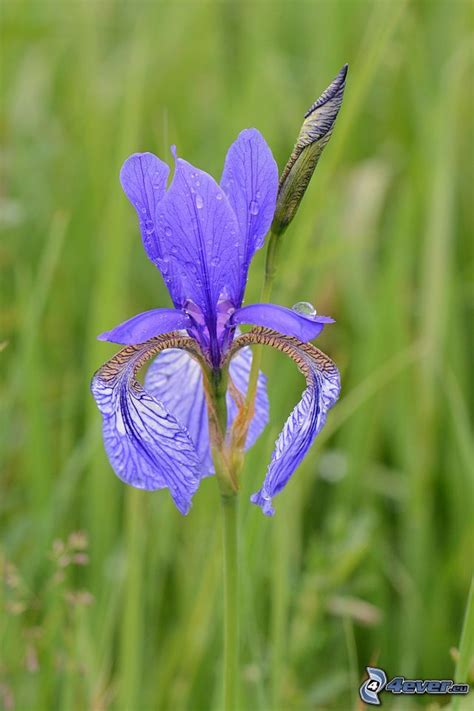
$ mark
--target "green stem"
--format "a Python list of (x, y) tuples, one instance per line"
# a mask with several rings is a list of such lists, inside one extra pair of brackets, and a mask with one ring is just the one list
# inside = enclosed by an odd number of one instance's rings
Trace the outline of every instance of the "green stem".
[(231, 496), (222, 496), (223, 530), (224, 565), (224, 707), (225, 711), (236, 711), (237, 707), (238, 664), (239, 636), (238, 611), (238, 498), (236, 494)]
[(209, 382), (212, 394), (212, 405), (215, 411), (215, 425), (217, 429), (217, 439), (213, 443), (212, 452), (216, 477), (220, 490), (222, 506), (224, 581), (224, 658), (223, 662), (224, 706), (225, 711), (237, 711), (238, 668), (239, 660), (238, 604), (238, 481), (224, 450), (227, 425), (227, 417), (226, 396), (228, 380), (228, 371), (219, 369), (209, 373)]
[[(227, 472), (222, 472), (222, 453), (214, 450), (213, 455), (216, 473), (221, 492), (223, 520), (224, 578), (224, 711), (235, 711), (237, 707), (238, 656), (239, 643), (238, 618), (238, 502), (237, 491), (229, 488)], [(271, 293), (276, 270), (280, 241), (278, 235), (270, 231), (265, 268), (265, 277), (260, 299), (263, 303), (269, 300)], [(226, 396), (227, 386), (227, 374), (220, 371), (212, 374), (213, 395), (220, 429), (225, 434), (227, 422)], [(248, 407), (254, 400), (262, 355), (261, 347), (257, 346), (254, 351), (247, 392), (246, 403)], [(231, 475), (231, 484), (236, 485)]]
[(216, 409), (218, 423), (222, 436), (225, 437), (227, 425), (227, 411), (226, 398), (228, 379), (228, 373), (224, 370), (220, 369), (218, 370), (212, 371), (211, 376), (213, 391), (214, 401)]
[[(269, 301), (271, 294), (276, 273), (280, 244), (280, 235), (270, 232), (266, 257), (264, 282), (260, 297), (260, 303), (265, 303)], [(253, 355), (246, 398), (246, 403), (248, 407), (254, 400), (262, 356), (262, 346), (254, 346)]]

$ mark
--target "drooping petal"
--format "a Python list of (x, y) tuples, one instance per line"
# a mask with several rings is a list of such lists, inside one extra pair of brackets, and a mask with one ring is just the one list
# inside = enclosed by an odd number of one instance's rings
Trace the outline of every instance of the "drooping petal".
[[(159, 354), (151, 364), (145, 377), (145, 389), (168, 408), (188, 431), (200, 458), (203, 475), (213, 474), (213, 467), (209, 441), (209, 430), (202, 372), (197, 362), (186, 351), (168, 350)], [(252, 446), (267, 424), (269, 408), (265, 377), (261, 372), (258, 381), (254, 416), (250, 424), (246, 442), (246, 449)], [(230, 363), (230, 376), (234, 384), (245, 397), (247, 388), (252, 357), (251, 348), (242, 348)], [(237, 406), (229, 392), (227, 393), (228, 429), (232, 423), (237, 413)]]
[(105, 448), (114, 471), (125, 482), (137, 488), (152, 490), (167, 487), (180, 513), (186, 514), (190, 507), (192, 497), (198, 486), (201, 475), (199, 457), (188, 432), (162, 402), (156, 399), (140, 385), (135, 376), (137, 371), (145, 361), (165, 348), (172, 347), (188, 348), (197, 354), (195, 341), (171, 333), (139, 345), (126, 347), (97, 371), (92, 380), (91, 389), (103, 419), (103, 435)]
[(255, 251), (261, 247), (274, 215), (278, 185), (278, 168), (268, 145), (258, 130), (250, 128), (242, 131), (227, 153), (220, 185), (226, 194), (238, 220), (241, 237), (243, 241), (242, 283), (245, 287), (248, 268)]
[(211, 176), (177, 157), (175, 172), (172, 183), (156, 212), (156, 223), (159, 239), (163, 241), (170, 256), (170, 262), (177, 265), (182, 291), (202, 311), (208, 327), (212, 332), (217, 320), (217, 303), (225, 298), (232, 299), (239, 290), (239, 256), (242, 250), (236, 218), (225, 194)]
[(153, 309), (139, 314), (126, 321), (112, 329), (103, 333), (98, 336), (98, 340), (107, 341), (127, 345), (133, 345), (142, 343), (156, 336), (178, 330), (187, 329), (192, 326), (191, 320), (187, 314), (182, 311), (174, 309), (163, 308), (159, 309)]
[(212, 462), (209, 444), (209, 434), (208, 419), (202, 372), (198, 363), (185, 351), (173, 349), (164, 351), (157, 356), (150, 365), (146, 374), (144, 384), (147, 391), (166, 406), (187, 430), (198, 454), (203, 474), (207, 475), (212, 472)]
[(300, 401), (293, 410), (277, 440), (270, 464), (261, 489), (251, 497), (251, 501), (260, 506), (265, 515), (273, 515), (272, 499), (285, 485), (308, 451), (315, 437), (320, 431), (325, 423), (328, 411), (338, 399), (340, 388), (340, 379), (337, 367), (327, 356), (311, 344), (303, 343), (270, 330), (258, 328), (237, 338), (233, 345), (231, 354), (239, 348), (255, 343), (269, 345), (289, 355), (295, 362), (306, 379), (307, 386)]
[(269, 303), (247, 305), (236, 310), (232, 315), (230, 321), (231, 325), (250, 324), (269, 328), (282, 334), (294, 337), (302, 341), (308, 341), (318, 336), (323, 329), (325, 324), (335, 322), (331, 317), (317, 315), (313, 316), (307, 316), (292, 309)]

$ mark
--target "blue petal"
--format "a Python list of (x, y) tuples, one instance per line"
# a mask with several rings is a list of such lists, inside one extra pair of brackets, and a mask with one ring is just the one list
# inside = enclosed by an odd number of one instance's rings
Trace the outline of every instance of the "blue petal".
[(127, 346), (94, 374), (91, 386), (92, 392), (103, 418), (103, 435), (105, 448), (112, 466), (118, 477), (128, 484), (141, 489), (154, 490), (167, 487), (177, 507), (185, 515), (190, 508), (192, 496), (198, 487), (200, 478), (199, 458), (188, 432), (169, 411), (137, 382), (134, 375), (144, 361), (166, 346), (166, 340), (154, 339), (150, 342), (137, 346)]
[(179, 287), (187, 300), (200, 310), (212, 344), (216, 343), (218, 335), (218, 304), (228, 301), (234, 305), (240, 292), (240, 280), (239, 265), (243, 257), (243, 246), (240, 239), (237, 220), (225, 194), (212, 177), (178, 157), (173, 181), (163, 200), (158, 204), (155, 221), (159, 240), (165, 244), (173, 274), (172, 283), (179, 282)]
[(133, 345), (142, 343), (156, 336), (178, 330), (187, 329), (192, 326), (191, 320), (187, 314), (182, 311), (174, 309), (163, 308), (161, 309), (153, 309), (139, 314), (126, 321), (109, 331), (103, 333), (98, 336), (98, 340), (107, 341), (127, 345)]
[(273, 515), (272, 498), (282, 490), (307, 453), (316, 436), (321, 430), (325, 423), (328, 411), (338, 399), (340, 391), (340, 379), (337, 367), (326, 355), (310, 344), (300, 342), (266, 329), (257, 329), (237, 338), (233, 345), (234, 349), (254, 343), (269, 345), (287, 354), (294, 360), (306, 379), (307, 386), (300, 401), (291, 413), (276, 443), (270, 464), (261, 489), (251, 497), (251, 501), (260, 506), (266, 515)]
[(266, 327), (285, 335), (294, 337), (304, 342), (311, 340), (320, 334), (325, 324), (335, 322), (331, 317), (317, 315), (313, 317), (307, 316), (285, 307), (273, 304), (263, 303), (248, 305), (236, 310), (232, 315), (230, 321), (231, 325), (244, 324), (251, 324)]
[(173, 303), (177, 306), (183, 305), (185, 297), (182, 291), (176, 264), (170, 263), (170, 256), (168, 252), (168, 246), (162, 235), (158, 234), (155, 224), (155, 215), (157, 206), (165, 194), (166, 184), (170, 170), (169, 166), (153, 154), (148, 152), (132, 154), (125, 162), (120, 173), (121, 184), (125, 193), (137, 212), (144, 246), (149, 258), (161, 272), (169, 290)]
[[(201, 369), (194, 359), (184, 351), (176, 350), (163, 351), (151, 364), (145, 378), (145, 389), (165, 405), (188, 431), (198, 453), (203, 474), (208, 475), (213, 473), (213, 466), (210, 448), (207, 410)], [(246, 449), (252, 446), (268, 422), (269, 409), (265, 375), (260, 373), (258, 381), (255, 411), (246, 440)], [(230, 363), (229, 372), (234, 384), (244, 396), (246, 392), (252, 357), (251, 348), (241, 349)], [(231, 396), (227, 392), (228, 426), (229, 428), (237, 413), (237, 406)]]
[(162, 251), (158, 242), (154, 228), (154, 216), (158, 202), (162, 200), (165, 193), (166, 183), (170, 170), (168, 165), (151, 153), (135, 153), (125, 161), (120, 173), (120, 180), (125, 193), (136, 210), (139, 220), (144, 246), (149, 258), (156, 263), (156, 259), (162, 257)]
[(239, 300), (233, 305), (237, 306), (241, 303), (249, 266), (255, 251), (261, 247), (274, 215), (278, 186), (278, 169), (269, 147), (260, 132), (254, 128), (242, 131), (227, 153), (220, 185), (226, 194), (238, 220), (243, 247), (241, 269), (241, 280), (242, 290)]
[(177, 349), (170, 349), (159, 354), (152, 362), (147, 371), (144, 384), (147, 391), (166, 406), (188, 432), (199, 457), (201, 470), (205, 476), (212, 472), (212, 462), (209, 444), (208, 416), (201, 369), (196, 361), (187, 352)]

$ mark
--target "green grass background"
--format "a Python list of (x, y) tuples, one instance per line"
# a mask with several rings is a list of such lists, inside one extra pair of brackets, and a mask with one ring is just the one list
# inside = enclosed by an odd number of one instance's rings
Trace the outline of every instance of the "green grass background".
[[(144, 255), (134, 213), (121, 191), (117, 173), (129, 153), (150, 149), (169, 161), (171, 142), (189, 160), (219, 177), (227, 147), (242, 127), (257, 126), (269, 142), (282, 169), (307, 109), (347, 60), (350, 66), (345, 98), (336, 128), (286, 240), (273, 300), (286, 306), (305, 299), (338, 320), (317, 341), (342, 369), (343, 394), (319, 440), (277, 503), (275, 519), (266, 519), (247, 499), (262, 480), (275, 437), (304, 385), (291, 363), (276, 353), (265, 354), (271, 402), (271, 423), (247, 459), (241, 496), (241, 709), (344, 710), (358, 708), (358, 687), (366, 665), (379, 663), (391, 675), (427, 677), (468, 679), (474, 632), (473, 609), (459, 650), (473, 561), (473, 452), (468, 415), (473, 393), (472, 363), (473, 169), (472, 3), (460, 1), (363, 1), (147, 2), (2, 0), (1, 9), (2, 164), (1, 201), (1, 340), (8, 342), (0, 356), (2, 382), (0, 540), (4, 598), (0, 614), (0, 708), (33, 710), (221, 709), (222, 597), (219, 501), (214, 480), (204, 480), (188, 518), (181, 518), (166, 492), (148, 493), (130, 490), (114, 476), (102, 448), (99, 416), (89, 392), (89, 377), (116, 349), (95, 339), (95, 335), (138, 312), (170, 303), (161, 278)], [(246, 301), (257, 299), (262, 279), (262, 252), (252, 265)], [(428, 701), (384, 696), (386, 708), (408, 709)], [(430, 700), (432, 710), (448, 700)]]

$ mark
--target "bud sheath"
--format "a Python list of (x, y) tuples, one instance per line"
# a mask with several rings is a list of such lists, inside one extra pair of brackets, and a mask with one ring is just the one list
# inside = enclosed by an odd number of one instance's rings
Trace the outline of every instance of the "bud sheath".
[(334, 80), (307, 112), (299, 135), (291, 155), (280, 178), (279, 189), (275, 214), (271, 229), (274, 234), (281, 234), (286, 229), (296, 213), (323, 150), (331, 137), (337, 115), (342, 103), (348, 66), (346, 63)]

